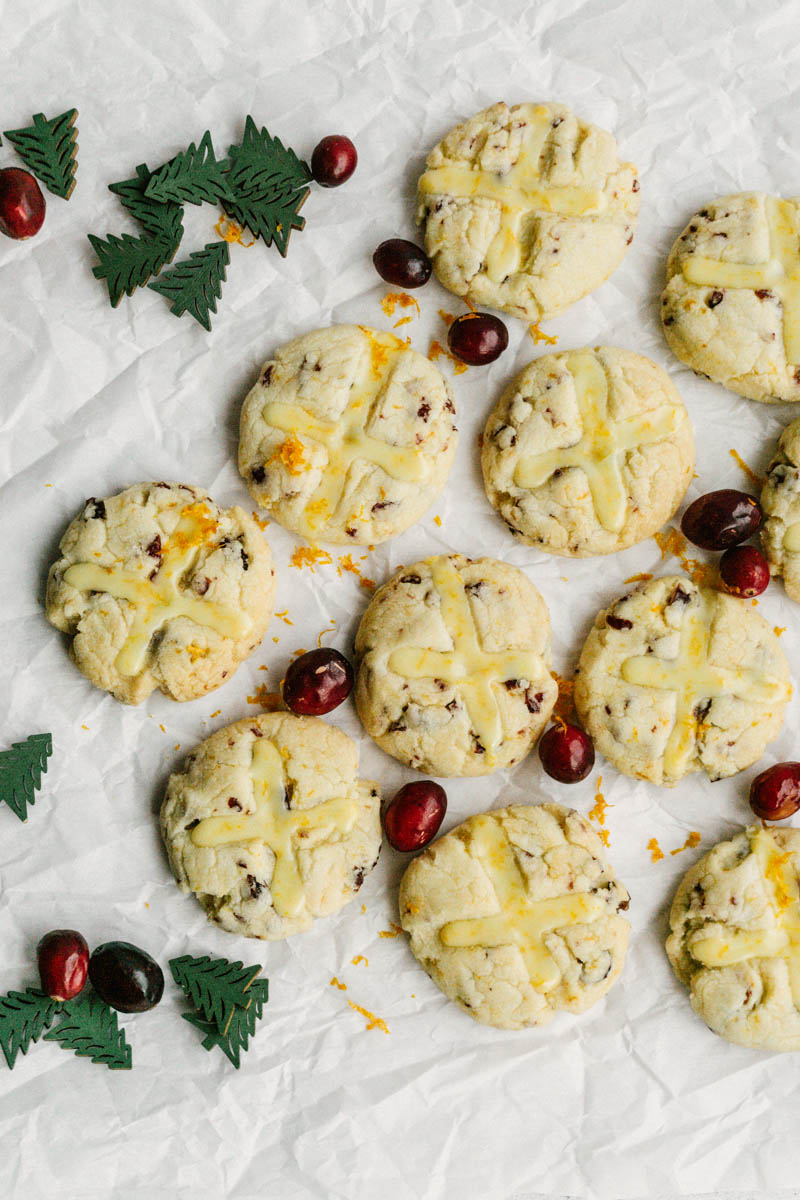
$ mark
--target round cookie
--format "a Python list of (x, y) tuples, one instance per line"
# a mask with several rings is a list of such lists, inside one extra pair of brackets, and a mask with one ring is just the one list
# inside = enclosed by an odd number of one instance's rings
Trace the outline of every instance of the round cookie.
[(673, 515), (693, 475), (694, 441), (688, 414), (668, 375), (654, 362), (633, 352), (606, 346), (545, 355), (529, 364), (504, 391), (488, 420), (482, 440), (482, 468), (487, 497), (519, 539), (554, 554), (578, 557), (613, 553), (648, 538)]
[(46, 616), (55, 627), (73, 636), (69, 652), (77, 667), (93, 684), (126, 703), (139, 704), (156, 688), (175, 701), (194, 700), (221, 685), (259, 644), (271, 617), (275, 583), (270, 548), (254, 520), (238, 506), (222, 510), (203, 490), (175, 483), (140, 483), (104, 500), (90, 499), (62, 536), (59, 557), (48, 572)]
[(668, 576), (648, 582), (600, 612), (584, 645), (576, 673), (574, 696), (577, 712), (600, 752), (623, 774), (671, 787), (690, 772), (703, 770), (712, 781), (732, 775), (755, 763), (779, 731), (791, 689), (788, 664), (772, 629), (748, 603), (710, 588), (701, 588), (687, 577)]
[(424, 224), (425, 246), (441, 284), (473, 305), (487, 305), (533, 322), (552, 317), (600, 285), (618, 267), (632, 240), (638, 209), (638, 183), (635, 166), (619, 161), (616, 141), (610, 133), (581, 121), (565, 106), (556, 104), (508, 106), (500, 101), (452, 129), (430, 153), (418, 185), (418, 220)]
[(677, 357), (691, 368), (743, 396), (765, 402), (800, 401), (800, 212), (797, 200), (774, 197), (761, 193), (740, 193), (718, 198), (695, 215), (675, 242), (667, 262), (667, 284), (661, 299), (661, 314), (667, 341)]
[(547, 608), (539, 592), (517, 568), (496, 559), (438, 556), (401, 568), (377, 591), (362, 618), (355, 641), (357, 673), (355, 703), (366, 730), (385, 751), (413, 768), (438, 776), (481, 776), (519, 762), (530, 750), (545, 727), (557, 696), (557, 686), (550, 674), (550, 628)]
[(434, 364), (392, 334), (344, 324), (317, 330), (279, 348), (244, 401), (240, 424), (239, 469), (254, 499), (286, 528), (305, 537), (340, 544), (377, 544), (400, 534), (420, 518), (444, 487), (456, 449), (455, 409), (448, 384)]
[(764, 520), (761, 532), (762, 543), (772, 574), (782, 576), (787, 596), (800, 603), (800, 418), (785, 428), (780, 438), (777, 452), (768, 469), (760, 499)]
[(171, 867), (182, 892), (193, 892), (213, 922), (238, 935), (274, 940), (308, 929), (314, 918), (334, 913), (353, 898), (376, 863), (381, 845), (380, 800), (377, 783), (357, 778), (357, 748), (348, 735), (318, 718), (279, 712), (242, 720), (216, 732), (190, 753), (181, 772), (171, 775), (161, 811), (161, 828)]
[(415, 858), (404, 873), (399, 892), (400, 919), (416, 958), (445, 995), (481, 1023), (509, 1030), (548, 1023), (558, 1011), (584, 1012), (607, 993), (623, 969), (630, 924), (618, 914), (629, 907), (628, 891), (615, 879), (596, 833), (579, 813), (555, 804), (513, 806), (470, 817)]
[(766, 829), (754, 826), (715, 846), (690, 869), (678, 887), (670, 912), (670, 932), (665, 949), (679, 980), (689, 988), (692, 1007), (712, 1031), (732, 1042), (757, 1050), (800, 1051), (800, 830), (782, 827)]

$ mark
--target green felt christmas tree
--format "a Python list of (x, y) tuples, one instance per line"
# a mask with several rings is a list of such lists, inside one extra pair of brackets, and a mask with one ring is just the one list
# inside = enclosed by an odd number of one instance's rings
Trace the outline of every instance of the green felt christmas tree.
[(116, 308), (124, 294), (130, 296), (137, 287), (144, 285), (151, 276), (158, 273), (165, 264), (172, 261), (180, 243), (180, 235), (174, 240), (159, 235), (136, 238), (128, 234), (119, 235), (109, 234), (105, 240), (89, 233), (88, 238), (99, 260), (99, 264), (93, 267), (93, 275), (106, 281), (112, 306)]
[(42, 113), (34, 115), (32, 125), (25, 128), (5, 131), (5, 135), (28, 167), (45, 185), (49, 191), (67, 200), (74, 189), (77, 166), (77, 132), (75, 125), (78, 109), (71, 109), (48, 121)]
[(30, 735), (24, 742), (13, 743), (11, 749), (0, 752), (0, 800), (6, 803), (21, 821), (27, 820), (27, 807), (35, 803), (35, 793), (41, 785), (41, 777), (47, 768), (47, 760), (52, 753), (52, 735), (48, 733)]
[(71, 1049), (79, 1056), (90, 1058), (92, 1062), (106, 1065), (111, 1069), (130, 1069), (132, 1065), (132, 1051), (126, 1040), (124, 1030), (119, 1029), (116, 1012), (94, 993), (84, 993), (75, 999), (67, 1002), (61, 1006), (64, 1017), (57, 1026), (44, 1035), (44, 1040), (58, 1041), (65, 1049)]
[(174, 202), (154, 200), (145, 194), (153, 175), (145, 164), (137, 165), (135, 178), (110, 184), (108, 189), (119, 196), (121, 202), (128, 212), (133, 216), (146, 232), (156, 238), (163, 238), (178, 247), (183, 234), (182, 218), (184, 214), (182, 205)]
[(212, 959), (208, 956), (196, 957), (185, 955), (170, 961), (169, 965), (175, 982), (203, 1017), (214, 1024), (221, 1033), (226, 1033), (236, 1007), (246, 1009), (251, 1003), (253, 998), (250, 990), (261, 969), (259, 965), (244, 967), (241, 961), (230, 962), (224, 959)]
[(227, 163), (216, 159), (209, 130), (205, 132), (198, 145), (191, 143), (187, 150), (180, 153), (153, 174), (147, 185), (146, 196), (154, 201), (198, 204), (205, 203), (220, 203), (229, 193), (226, 173)]
[(223, 240), (207, 244), (201, 251), (192, 252), (188, 260), (184, 260), (148, 286), (171, 300), (170, 311), (179, 317), (188, 311), (207, 331), (211, 328), (210, 313), (217, 313), (216, 301), (221, 295), (221, 286), (226, 277), (226, 267), (229, 263), (230, 255), (228, 243)]
[(298, 212), (309, 193), (309, 183), (312, 177), (309, 166), (263, 127), (259, 130), (252, 118), (248, 115), (241, 144), (229, 147), (228, 197), (220, 197), (226, 213), (268, 244), (274, 243), (282, 256), (286, 256), (291, 229), (303, 229), (306, 220)]
[(0, 1047), (9, 1068), (13, 1068), (18, 1053), (25, 1054), (31, 1043), (37, 1041), (45, 1030), (50, 1026), (59, 1007), (58, 1003), (37, 988), (29, 988), (24, 992), (12, 991), (0, 998)]
[(226, 1030), (222, 1032), (216, 1022), (196, 1013), (186, 1013), (182, 1014), (185, 1019), (205, 1034), (202, 1044), (207, 1051), (217, 1046), (223, 1051), (236, 1069), (240, 1068), (240, 1053), (248, 1049), (250, 1037), (255, 1035), (257, 1023), (262, 1018), (264, 1006), (268, 999), (268, 981), (256, 980), (247, 992), (251, 999), (247, 1008), (238, 1007), (234, 1008)]

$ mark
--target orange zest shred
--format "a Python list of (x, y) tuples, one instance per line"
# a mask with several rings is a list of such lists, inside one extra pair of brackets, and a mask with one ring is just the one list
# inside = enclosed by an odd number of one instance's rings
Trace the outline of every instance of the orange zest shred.
[(176, 531), (169, 536), (167, 544), (171, 550), (183, 551), (206, 542), (218, 527), (218, 522), (211, 514), (210, 510), (204, 502), (198, 501), (183, 509), (181, 517), (189, 522), (190, 528), (185, 532)]
[[(606, 816), (606, 810), (611, 807), (606, 800), (601, 790), (602, 780), (602, 775), (598, 775), (596, 786), (595, 802), (593, 807), (588, 814), (589, 819), (596, 820), (600, 826), (605, 826)], [(596, 830), (604, 846), (608, 847), (610, 842), (608, 829), (603, 828)]]
[(204, 647), (192, 642), (186, 646), (186, 651), (190, 658), (190, 660), (193, 664), (197, 659), (205, 657), (209, 654), (209, 647)]
[(439, 341), (434, 339), (431, 342), (427, 356), (431, 362), (436, 362), (442, 357), (446, 358), (452, 364), (455, 375), (463, 373), (467, 370), (467, 364), (459, 360), (443, 347)]
[(348, 1000), (349, 1007), (367, 1019), (367, 1030), (378, 1029), (382, 1030), (384, 1033), (389, 1034), (389, 1029), (385, 1021), (366, 1009)]
[(308, 464), (305, 458), (303, 444), (291, 434), (275, 452), (267, 462), (270, 464), (279, 460), (291, 475), (297, 475), (302, 474)]
[[(373, 590), (376, 586), (375, 581), (363, 575), (358, 565), (353, 561), (352, 554), (348, 554), (339, 557), (337, 567), (337, 573), (341, 576), (343, 572), (348, 572), (354, 574), (359, 580), (361, 586), (367, 590)], [(363, 556), (361, 561), (365, 560), (367, 556)]]
[(777, 625), (773, 627), (774, 634), (775, 632), (776, 637), (780, 637), (787, 627), (781, 627)]
[(317, 641), (318, 648), (321, 648), (322, 642), (323, 637), (334, 630), (337, 622), (333, 619), (331, 619), (331, 624), (329, 628), (326, 628), (320, 631)]
[(653, 575), (647, 572), (642, 572), (629, 577), (623, 583), (628, 584), (638, 582), (646, 582), (652, 579)]
[(575, 685), (574, 680), (562, 677), (557, 672), (551, 671), (551, 675), (558, 685), (558, 694), (552, 716), (555, 721), (558, 717), (563, 722), (571, 721), (576, 719), (573, 695)]
[(367, 957), (361, 954), (354, 956), (351, 960), (351, 965), (358, 965), (362, 962), (367, 968), (369, 964)]
[(440, 516), (436, 515), (433, 518), (434, 523), (438, 526), (436, 527), (441, 527), (442, 525), (442, 520)]
[(280, 692), (269, 691), (266, 684), (257, 686), (255, 695), (247, 697), (247, 702), (251, 704), (257, 704), (267, 711), (279, 711), (283, 706), (282, 696)]
[(393, 922), (390, 922), (390, 930), (380, 930), (378, 936), (381, 938), (395, 938), (402, 932), (402, 928)]
[[(389, 352), (389, 348), (382, 344), (374, 337), (372, 332), (368, 327), (359, 325), (359, 329), (367, 336), (370, 345), (371, 361), (371, 370), (374, 377), (379, 378), (382, 369), (388, 361)], [(399, 339), (394, 339), (397, 343), (398, 347), (402, 344)]]
[(529, 334), (536, 345), (542, 342), (548, 345), (553, 345), (557, 344), (557, 337), (548, 335), (541, 331), (537, 323), (530, 323), (528, 329)]
[[(403, 292), (390, 292), (385, 295), (381, 302), (381, 306), (385, 315), (389, 317), (393, 316), (397, 307), (403, 309), (414, 308), (416, 311), (416, 316), (420, 316), (420, 307), (417, 299)], [(403, 320), (410, 320), (411, 316)]]
[(291, 626), (295, 623), (288, 617), (288, 609), (279, 612), (275, 612), (274, 615), (277, 618), (281, 620), (286, 624)]
[(751, 481), (753, 485), (759, 488), (763, 487), (764, 479), (755, 472), (741, 457), (735, 449), (730, 449), (729, 453), (746, 476)]
[(412, 318), (413, 317), (407, 316), (399, 319), (393, 323), (393, 328), (397, 328), (411, 322)]
[(344, 983), (340, 982), (336, 976), (333, 976), (330, 981), (330, 986), (333, 986), (340, 990), (346, 990), (348, 986)]
[(665, 857), (663, 852), (660, 847), (657, 840), (654, 836), (647, 844), (647, 848), (651, 853), (651, 860), (654, 864)]
[(308, 652), (305, 648), (299, 648), (292, 652), (292, 658), (294, 659), (298, 658)]
[(791, 852), (786, 852), (774, 857), (769, 863), (765, 872), (765, 877), (773, 883), (777, 907), (782, 913), (792, 902), (792, 898), (786, 889), (782, 870), (785, 865), (790, 862), (792, 857)]
[(670, 855), (674, 856), (687, 849), (695, 848), (701, 842), (701, 835), (695, 831), (689, 833), (684, 844), (670, 851)]
[(254, 510), (251, 515), (253, 519), (256, 524), (262, 531), (266, 529), (270, 524), (269, 520), (260, 518)]
[(216, 224), (214, 228), (219, 237), (228, 243), (233, 244), (239, 244), (245, 248), (249, 248), (255, 244), (255, 238), (248, 242), (243, 241), (243, 229), (238, 223), (223, 215)]
[(315, 545), (303, 546), (297, 545), (290, 559), (290, 565), (299, 569), (307, 566), (314, 573), (316, 564), (331, 564), (333, 560), (332, 556), (326, 551)]
[(455, 321), (455, 315), (442, 309), (438, 310), (439, 315), (443, 322), (448, 328)]
[(665, 531), (658, 531), (653, 536), (660, 551), (662, 560), (672, 556), (678, 559), (684, 572), (699, 586), (710, 584), (714, 576), (714, 568), (700, 560), (688, 557), (686, 551), (688, 543), (682, 533), (676, 527), (668, 526)]

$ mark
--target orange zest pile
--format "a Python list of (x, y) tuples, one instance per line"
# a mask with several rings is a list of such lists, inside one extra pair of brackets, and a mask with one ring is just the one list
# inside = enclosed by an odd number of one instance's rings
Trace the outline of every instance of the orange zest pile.
[(678, 529), (668, 525), (664, 531), (658, 531), (653, 535), (661, 553), (662, 561), (671, 556), (678, 558), (684, 572), (699, 586), (710, 585), (714, 575), (714, 568), (701, 561), (687, 556), (686, 551), (688, 543), (686, 539)]
[(251, 704), (258, 704), (266, 711), (280, 711), (283, 707), (282, 697), (280, 692), (269, 691), (266, 684), (257, 686), (255, 695), (247, 697), (247, 702)]
[(692, 849), (699, 845), (701, 838), (699, 832), (693, 831), (688, 834), (685, 844), (670, 851), (670, 855), (674, 856), (682, 852), (687, 849)]
[(307, 546), (297, 545), (290, 559), (290, 566), (300, 569), (307, 566), (314, 573), (316, 565), (333, 563), (333, 558), (328, 552), (315, 545)]
[(221, 239), (230, 244), (239, 244), (245, 248), (249, 248), (255, 244), (255, 239), (245, 242), (243, 239), (243, 229), (238, 223), (223, 215), (219, 220), (214, 227), (215, 231)]
[(439, 341), (434, 339), (431, 342), (427, 356), (431, 362), (436, 362), (442, 357), (446, 358), (452, 364), (455, 375), (463, 373), (467, 370), (467, 364), (459, 360), (443, 347)]
[(656, 838), (654, 836), (647, 844), (647, 848), (651, 853), (651, 860), (654, 864), (664, 858), (664, 852), (662, 851)]
[(269, 464), (279, 461), (291, 475), (301, 475), (308, 465), (302, 443), (291, 434), (275, 452), (269, 460)]
[(765, 480), (754, 471), (749, 466), (741, 457), (735, 449), (730, 449), (729, 453), (743, 472), (756, 488), (762, 488)]
[(557, 337), (548, 335), (541, 331), (537, 323), (530, 323), (528, 329), (529, 334), (536, 345), (542, 342), (548, 345), (553, 345), (557, 344)]
[(348, 1000), (349, 1007), (367, 1019), (367, 1030), (379, 1029), (388, 1035), (390, 1031), (384, 1020), (376, 1016), (368, 1010)]

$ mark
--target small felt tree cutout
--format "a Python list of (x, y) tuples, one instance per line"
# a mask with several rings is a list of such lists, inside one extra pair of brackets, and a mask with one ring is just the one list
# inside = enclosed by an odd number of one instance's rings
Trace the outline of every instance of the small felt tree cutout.
[(226, 176), (226, 162), (216, 160), (210, 134), (207, 130), (198, 145), (191, 143), (187, 150), (180, 153), (153, 174), (146, 188), (146, 196), (154, 201), (198, 204), (204, 203), (219, 203), (229, 192)]
[(30, 987), (24, 992), (12, 991), (0, 998), (0, 1045), (8, 1067), (13, 1069), (18, 1053), (25, 1054), (31, 1044), (40, 1038), (45, 1029), (49, 1028), (59, 1007), (58, 1003), (38, 989)]
[(184, 260), (148, 286), (171, 300), (170, 311), (177, 317), (188, 311), (205, 329), (211, 331), (210, 314), (217, 312), (216, 301), (221, 295), (221, 284), (226, 278), (226, 269), (230, 256), (228, 242), (218, 241), (206, 245), (201, 251), (192, 252), (188, 260)]
[(203, 1017), (208, 1021), (214, 1023), (219, 1031), (226, 1033), (235, 1008), (248, 1008), (252, 999), (249, 991), (261, 969), (259, 965), (244, 967), (241, 961), (230, 962), (224, 959), (212, 959), (208, 956), (196, 957), (185, 955), (170, 961), (169, 965), (175, 982)]
[(11, 749), (0, 752), (0, 800), (6, 803), (21, 821), (27, 820), (27, 808), (35, 803), (35, 793), (41, 785), (41, 775), (47, 771), (47, 760), (52, 753), (52, 735), (48, 733), (29, 735), (25, 742), (13, 743)]
[(207, 1051), (217, 1046), (222, 1050), (236, 1069), (240, 1068), (240, 1053), (248, 1049), (250, 1037), (255, 1035), (257, 1022), (263, 1017), (263, 1008), (268, 999), (268, 980), (255, 980), (247, 994), (253, 998), (247, 1008), (235, 1007), (225, 1032), (221, 1032), (216, 1022), (196, 1013), (183, 1013), (182, 1017), (206, 1035), (201, 1044)]
[[(137, 238), (127, 234), (119, 236), (109, 234), (106, 241), (89, 233), (88, 238), (100, 262), (92, 270), (96, 278), (105, 279), (112, 307), (117, 307), (124, 294), (130, 296), (137, 287), (144, 285), (151, 276), (158, 273), (166, 263), (172, 261), (180, 243), (180, 234), (174, 241), (162, 236)], [(181, 236), (183, 226), (179, 226)]]
[(273, 241), (282, 256), (286, 256), (291, 229), (303, 229), (306, 220), (298, 213), (309, 193), (308, 185), (312, 178), (309, 166), (290, 148), (285, 148), (278, 138), (272, 138), (265, 127), (259, 131), (252, 117), (247, 116), (242, 142), (229, 148), (230, 164), (228, 174), (229, 198), (222, 197), (223, 208), (239, 223), (250, 229), (254, 236), (263, 238), (269, 246)]
[(5, 131), (5, 135), (34, 175), (42, 181), (50, 192), (67, 200), (74, 189), (77, 166), (77, 132), (75, 125), (78, 110), (73, 108), (48, 121), (42, 113), (34, 115), (32, 125), (25, 128)]
[(124, 1030), (119, 1029), (116, 1012), (94, 993), (86, 993), (60, 1006), (65, 1017), (57, 1026), (44, 1035), (44, 1040), (58, 1041), (65, 1049), (72, 1049), (78, 1056), (89, 1057), (93, 1063), (104, 1064), (111, 1069), (130, 1069), (132, 1065), (132, 1051), (126, 1040)]
[(136, 167), (136, 178), (110, 184), (109, 190), (119, 196), (121, 202), (126, 209), (139, 223), (146, 232), (157, 238), (163, 238), (178, 247), (183, 233), (182, 221), (183, 211), (182, 205), (171, 202), (162, 202), (146, 196), (146, 189), (153, 175), (144, 163)]

